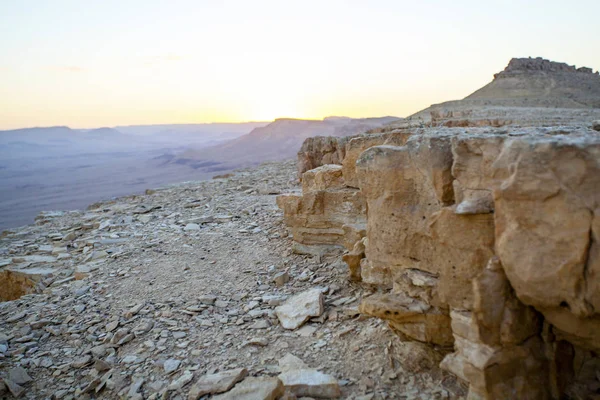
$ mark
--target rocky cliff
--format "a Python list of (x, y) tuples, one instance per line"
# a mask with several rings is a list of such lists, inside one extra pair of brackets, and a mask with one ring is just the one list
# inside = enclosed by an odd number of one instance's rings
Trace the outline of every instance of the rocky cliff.
[[(440, 365), (470, 384), (470, 399), (558, 399), (566, 393), (583, 397), (600, 387), (593, 371), (599, 371), (600, 303), (597, 298), (600, 272), (598, 215), (600, 178), (600, 133), (584, 125), (558, 128), (438, 128), (402, 129), (386, 133), (360, 135), (337, 142), (340, 165), (324, 165), (303, 173), (303, 195), (284, 195), (277, 199), (295, 240), (306, 251), (332, 251), (332, 245), (344, 250), (350, 278), (376, 287), (376, 293), (361, 300), (360, 312), (388, 321), (389, 327), (403, 337), (453, 350)], [(312, 144), (310, 140), (299, 154), (300, 166)]]

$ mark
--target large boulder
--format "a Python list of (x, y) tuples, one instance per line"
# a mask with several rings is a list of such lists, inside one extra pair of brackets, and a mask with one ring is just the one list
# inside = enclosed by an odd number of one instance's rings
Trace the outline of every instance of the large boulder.
[(494, 165), (497, 184), (494, 189), (496, 236), (496, 249), (513, 288), (521, 301), (538, 309), (569, 341), (594, 350), (600, 350), (600, 248), (600, 135), (590, 132), (584, 136), (527, 136), (509, 140)]

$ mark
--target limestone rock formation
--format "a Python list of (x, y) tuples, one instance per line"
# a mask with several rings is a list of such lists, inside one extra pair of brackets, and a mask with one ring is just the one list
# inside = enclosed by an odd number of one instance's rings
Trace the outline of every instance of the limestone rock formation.
[(326, 164), (336, 164), (340, 165), (345, 156), (345, 144), (348, 140), (348, 137), (315, 136), (309, 138), (304, 141), (298, 153), (298, 160), (297, 164), (298, 168), (299, 178), (302, 178), (302, 174), (305, 172)]
[(365, 224), (366, 211), (364, 198), (358, 189), (345, 187), (342, 175), (342, 166), (327, 164), (306, 172), (302, 185), (303, 196), (292, 194), (278, 196), (277, 203), (284, 212), (286, 224), (292, 228), (292, 235), (299, 244), (327, 249), (337, 247), (351, 249), (360, 236)]
[[(346, 213), (345, 226), (352, 225), (352, 219), (367, 226), (341, 258), (348, 264), (351, 279), (375, 286), (378, 292), (361, 300), (360, 312), (385, 320), (402, 337), (454, 349), (440, 365), (470, 384), (470, 399), (557, 399), (566, 393), (588, 393), (591, 366), (600, 365), (596, 355), (599, 348), (598, 306), (600, 252), (597, 247), (600, 230), (595, 214), (600, 207), (600, 135), (584, 121), (578, 125), (531, 128), (510, 127), (450, 128), (400, 128), (346, 139), (336, 166), (322, 166), (304, 173), (302, 196), (295, 195), (297, 205), (312, 201), (315, 186), (324, 195), (352, 189), (364, 199), (366, 214)], [(286, 195), (278, 202), (295, 240), (306, 241), (298, 231), (304, 229), (304, 209), (286, 206)], [(326, 235), (313, 235), (310, 244), (331, 243)], [(339, 224), (341, 207), (330, 222)], [(323, 214), (318, 223), (326, 225), (327, 215)], [(584, 359), (584, 369), (574, 367)], [(319, 175), (331, 174), (326, 180)]]
[(501, 258), (508, 277), (520, 300), (536, 308), (571, 342), (600, 351), (600, 259), (600, 139), (597, 135), (573, 138), (561, 136), (538, 139), (527, 137), (510, 140), (495, 163), (495, 177), (498, 181), (495, 187), (497, 254)]

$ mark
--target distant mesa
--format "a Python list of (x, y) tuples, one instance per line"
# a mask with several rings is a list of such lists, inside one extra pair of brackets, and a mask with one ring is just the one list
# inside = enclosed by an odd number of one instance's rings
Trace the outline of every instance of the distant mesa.
[(550, 61), (542, 58), (513, 58), (504, 70), (494, 75), (493, 81), (465, 98), (465, 100), (493, 100), (503, 105), (575, 108), (600, 108), (600, 75), (586, 67), (577, 68), (564, 63)]

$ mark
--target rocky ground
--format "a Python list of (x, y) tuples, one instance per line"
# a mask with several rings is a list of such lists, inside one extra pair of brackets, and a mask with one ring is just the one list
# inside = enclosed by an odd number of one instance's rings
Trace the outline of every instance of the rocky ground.
[(44, 213), (35, 225), (4, 232), (0, 238), (0, 294), (5, 299), (20, 296), (19, 291), (35, 291), (0, 305), (0, 398), (72, 399), (77, 398), (190, 399), (207, 398), (217, 392), (226, 392), (221, 398), (269, 398), (284, 397), (337, 397), (355, 399), (463, 399), (466, 390), (454, 377), (436, 367), (444, 353), (415, 342), (403, 341), (389, 330), (383, 321), (360, 316), (356, 308), (361, 297), (374, 289), (347, 280), (347, 268), (338, 256), (312, 256), (291, 253), (292, 243), (283, 224), (281, 211), (275, 206), (275, 194), (299, 190), (294, 162), (267, 164), (212, 181), (188, 183), (93, 205), (85, 212)]

